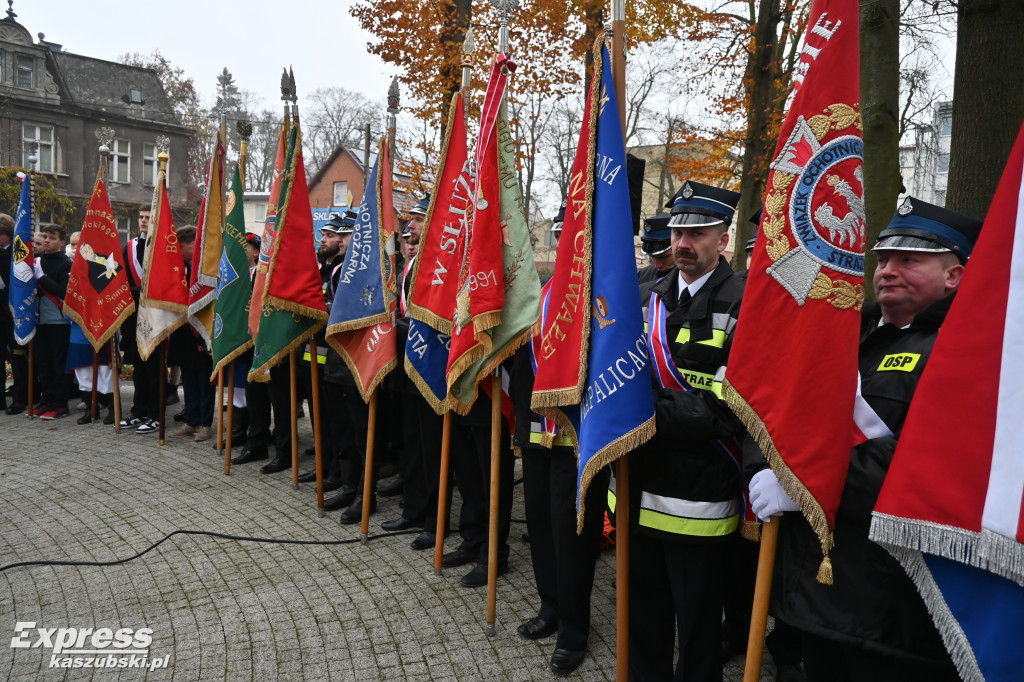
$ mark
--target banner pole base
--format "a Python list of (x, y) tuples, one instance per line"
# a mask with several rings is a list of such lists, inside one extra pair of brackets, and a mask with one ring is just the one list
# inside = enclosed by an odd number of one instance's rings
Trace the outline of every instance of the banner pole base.
[(318, 511), (318, 518), (324, 518), (325, 516), (325, 512), (323, 508), (319, 508)]
[(360, 543), (364, 545), (367, 544), (368, 540), (368, 534), (361, 533), (360, 536)]
[(485, 632), (486, 636), (491, 637), (495, 637), (497, 633), (496, 632), (496, 627), (495, 623), (488, 623), (485, 628)]

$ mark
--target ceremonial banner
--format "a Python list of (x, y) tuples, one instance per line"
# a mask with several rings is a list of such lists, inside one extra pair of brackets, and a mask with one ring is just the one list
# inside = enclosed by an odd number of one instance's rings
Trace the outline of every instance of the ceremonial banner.
[[(1024, 396), (1019, 379), (1024, 368), (1024, 128), (1017, 139), (955, 299), (942, 326), (912, 402), (873, 515), (870, 537), (897, 557), (917, 585), (963, 680), (1020, 680), (1020, 645), (1024, 638), (1024, 440)], [(970, 371), (964, 371), (965, 358), (970, 360)]]
[[(623, 134), (608, 49), (602, 36), (594, 44), (594, 72), (586, 109), (594, 117), (583, 127), (575, 167), (582, 177), (593, 176), (587, 190), (578, 187), (575, 199), (571, 191), (556, 270), (564, 276), (553, 280), (546, 318), (549, 332), (539, 343), (538, 374), (546, 369), (549, 376), (560, 376), (551, 365), (569, 365), (571, 371), (563, 375), (564, 384), (534, 402), (535, 410), (551, 404), (568, 406), (562, 423), (578, 445), (577, 515), (578, 529), (582, 529), (586, 491), (594, 475), (606, 465), (650, 439), (655, 432), (655, 415), (647, 346), (634, 259), (632, 220)], [(575, 392), (575, 357), (585, 357), (580, 369), (585, 379), (583, 396)], [(582, 317), (571, 298), (574, 292), (587, 292)], [(572, 245), (566, 232), (571, 213), (580, 217), (573, 226)], [(559, 315), (587, 321), (575, 324)], [(551, 331), (559, 321), (565, 333)], [(559, 281), (567, 284), (561, 292), (556, 287)], [(584, 328), (577, 336), (572, 326)], [(596, 145), (587, 139), (593, 134)]]
[[(558, 248), (554, 273), (550, 282), (549, 309), (539, 333), (541, 337), (536, 350), (536, 375), (532, 400), (532, 409), (540, 411), (545, 407), (580, 404), (586, 377), (586, 364), (577, 360), (586, 357), (591, 308), (591, 278), (589, 274), (592, 269), (591, 232), (593, 216), (594, 170), (598, 107), (593, 100), (603, 95), (593, 81), (583, 111), (582, 124), (570, 177), (562, 233)], [(594, 77), (599, 79), (601, 74), (595, 70)]]
[(38, 302), (36, 278), (34, 271), (34, 256), (32, 242), (32, 218), (31, 181), (29, 175), (23, 175), (22, 180), (22, 189), (16, 217), (12, 243), (12, 261), (10, 277), (9, 305), (13, 319), (14, 327), (13, 331), (15, 340), (22, 345), (28, 344), (35, 336), (38, 313)]
[(243, 353), (253, 345), (247, 322), (252, 291), (252, 282), (249, 276), (243, 199), (244, 193), (239, 169), (236, 165), (226, 207), (228, 212), (224, 232), (222, 253), (220, 262), (212, 340), (213, 369), (212, 377), (216, 376), (219, 370)]
[(508, 74), (516, 68), (507, 55), (499, 55), (495, 62), (485, 98), (476, 153), (476, 179), (474, 214), (460, 270), (460, 278), (447, 374), (450, 404), (459, 411), (467, 412), (477, 397), (477, 383), (529, 339), (540, 312), (540, 283), (534, 262), (528, 227), (523, 212), (515, 161), (515, 145), (507, 118), (504, 96)]
[(101, 178), (97, 178), (81, 232), (77, 251), (71, 267), (63, 309), (64, 313), (76, 322), (94, 350), (98, 352), (136, 308), (131, 293), (120, 242), (106, 187)]
[(188, 302), (188, 285), (185, 275), (185, 264), (178, 241), (165, 185), (165, 173), (162, 169), (158, 176), (149, 237), (147, 244), (144, 266), (145, 273), (137, 316), (137, 339), (140, 356), (147, 361), (157, 347), (186, 321)]
[(255, 277), (252, 282), (253, 295), (249, 311), (249, 323), (250, 333), (253, 339), (257, 338), (263, 311), (263, 300), (267, 273), (277, 240), (277, 209), (280, 201), (285, 171), (288, 140), (286, 129), (282, 126), (275, 160), (273, 177), (268, 204)]
[(831, 566), (827, 554), (833, 543), (835, 516), (845, 481), (852, 446), (863, 439), (854, 423), (860, 314), (864, 293), (863, 277), (865, 236), (862, 124), (859, 108), (859, 47), (857, 2), (853, 0), (814, 0), (806, 40), (794, 78), (798, 88), (781, 133), (768, 180), (761, 228), (764, 238), (757, 241), (744, 296), (743, 313), (735, 332), (722, 395), (756, 439), (785, 491), (798, 504), (819, 537), (825, 558), (819, 573), (820, 581), (831, 583)]
[(223, 138), (219, 131), (208, 169), (205, 194), (200, 209), (189, 287), (189, 304), (188, 308), (189, 322), (204, 340), (209, 349), (214, 323), (214, 303), (216, 299), (222, 250), (225, 211), (224, 204), (224, 159), (225, 147)]
[(381, 138), (377, 160), (372, 170), (352, 238), (344, 259), (327, 329), (327, 340), (343, 358), (353, 374), (364, 401), (369, 402), (370, 396), (389, 371), (397, 365), (395, 322), (397, 295), (394, 262), (394, 212), (389, 151), (386, 140)]
[(420, 241), (420, 250), (413, 266), (408, 308), (411, 321), (406, 344), (405, 365), (408, 375), (434, 409), (441, 415), (448, 410), (446, 372), (450, 345), (451, 317), (456, 306), (461, 260), (471, 217), (473, 177), (467, 158), (466, 132), (461, 93), (455, 93), (450, 109), (440, 163), (441, 171), (436, 177)]
[[(266, 268), (262, 301), (262, 316), (255, 339), (253, 364), (248, 377), (250, 381), (263, 381), (269, 378), (267, 371), (323, 327), (327, 314), (313, 241), (312, 215), (302, 157), (302, 136), (297, 122), (289, 133), (284, 177), (280, 189), (281, 202), (278, 208), (273, 248)], [(261, 261), (257, 271), (265, 269)]]

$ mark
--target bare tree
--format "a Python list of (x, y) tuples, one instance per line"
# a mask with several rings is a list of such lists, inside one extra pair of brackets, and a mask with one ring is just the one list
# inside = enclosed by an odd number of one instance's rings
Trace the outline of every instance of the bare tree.
[(302, 117), (306, 170), (316, 170), (325, 162), (339, 145), (357, 148), (361, 146), (363, 127), (368, 123), (378, 128), (384, 105), (370, 102), (365, 96), (338, 87), (316, 89), (309, 96)]
[(556, 103), (552, 108), (552, 114), (543, 138), (546, 152), (544, 156), (549, 180), (557, 187), (560, 205), (566, 200), (574, 158), (581, 127), (583, 108), (583, 97), (568, 97)]

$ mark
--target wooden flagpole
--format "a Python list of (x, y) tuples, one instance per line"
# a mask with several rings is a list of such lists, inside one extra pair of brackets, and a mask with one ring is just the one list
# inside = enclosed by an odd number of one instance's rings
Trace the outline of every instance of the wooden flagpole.
[(366, 443), (366, 451), (364, 461), (364, 477), (360, 539), (362, 544), (366, 544), (368, 540), (368, 530), (373, 481), (373, 467), (376, 429), (375, 428), (379, 390), (375, 387), (369, 398), (369, 412)]
[[(616, 678), (619, 682), (629, 682), (629, 590), (630, 510), (629, 455), (627, 454), (617, 459), (616, 478), (616, 638), (617, 663)], [(612, 0), (612, 39), (611, 52), (613, 80), (615, 84), (621, 124), (625, 132), (626, 120), (625, 52), (626, 48), (625, 21), (625, 0)]]
[[(234, 406), (233, 406), (235, 387), (235, 361), (233, 360), (227, 365), (228, 377), (228, 405), (226, 435), (226, 439), (224, 451), (225, 465), (225, 475), (230, 475), (230, 465), (232, 445), (233, 417)], [(222, 366), (218, 379), (222, 381), (224, 372)]]
[(312, 336), (309, 340), (311, 373), (311, 395), (314, 442), (316, 481), (318, 518), (324, 518), (324, 482), (322, 458), (322, 433), (320, 403), (319, 370), (319, 357), (315, 340)]
[(450, 410), (443, 415), (443, 422), (438, 500), (437, 521), (435, 540), (434, 573), (441, 576), (444, 547), (444, 536), (447, 525), (449, 470), (452, 415)]
[(781, 516), (775, 516), (762, 523), (758, 565), (744, 673), (744, 682), (757, 682), (760, 678), (771, 588)]
[(297, 423), (298, 401), (297, 378), (297, 362), (296, 351), (293, 349), (289, 354), (290, 379), (291, 427), (292, 481), (294, 490), (299, 488), (298, 477), (298, 430)]
[(165, 340), (160, 347), (159, 368), (158, 381), (159, 385), (158, 434), (158, 441), (161, 446), (165, 445), (166, 397), (167, 373), (167, 356), (169, 340)]
[(501, 403), (502, 399), (501, 368), (499, 367), (492, 376), (492, 391), (490, 474), (490, 504), (488, 542), (487, 622), (486, 634), (492, 637), (496, 635), (496, 592), (498, 549), (498, 526), (500, 486), (501, 434)]
[(98, 417), (98, 373), (100, 357), (98, 352), (93, 350), (92, 377), (92, 384), (90, 406), (90, 420), (95, 421)]
[(225, 388), (223, 366), (217, 371), (217, 401), (216, 399), (217, 411), (216, 446), (218, 453), (222, 453), (224, 448), (223, 430), (224, 424), (224, 396)]
[(112, 395), (114, 415), (114, 428), (116, 433), (120, 433), (121, 411), (120, 378), (121, 365), (120, 356), (115, 339), (116, 336), (110, 339), (110, 349), (112, 377)]

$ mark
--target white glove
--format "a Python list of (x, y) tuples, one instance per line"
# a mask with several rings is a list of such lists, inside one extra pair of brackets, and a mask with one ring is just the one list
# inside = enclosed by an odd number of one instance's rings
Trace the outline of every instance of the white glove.
[(44, 277), (45, 275), (41, 265), (41, 260), (37, 258), (34, 263), (34, 272), (37, 279)]
[(798, 511), (799, 507), (788, 495), (778, 481), (777, 477), (771, 469), (765, 469), (754, 475), (749, 484), (749, 497), (752, 509), (760, 522), (787, 511)]

